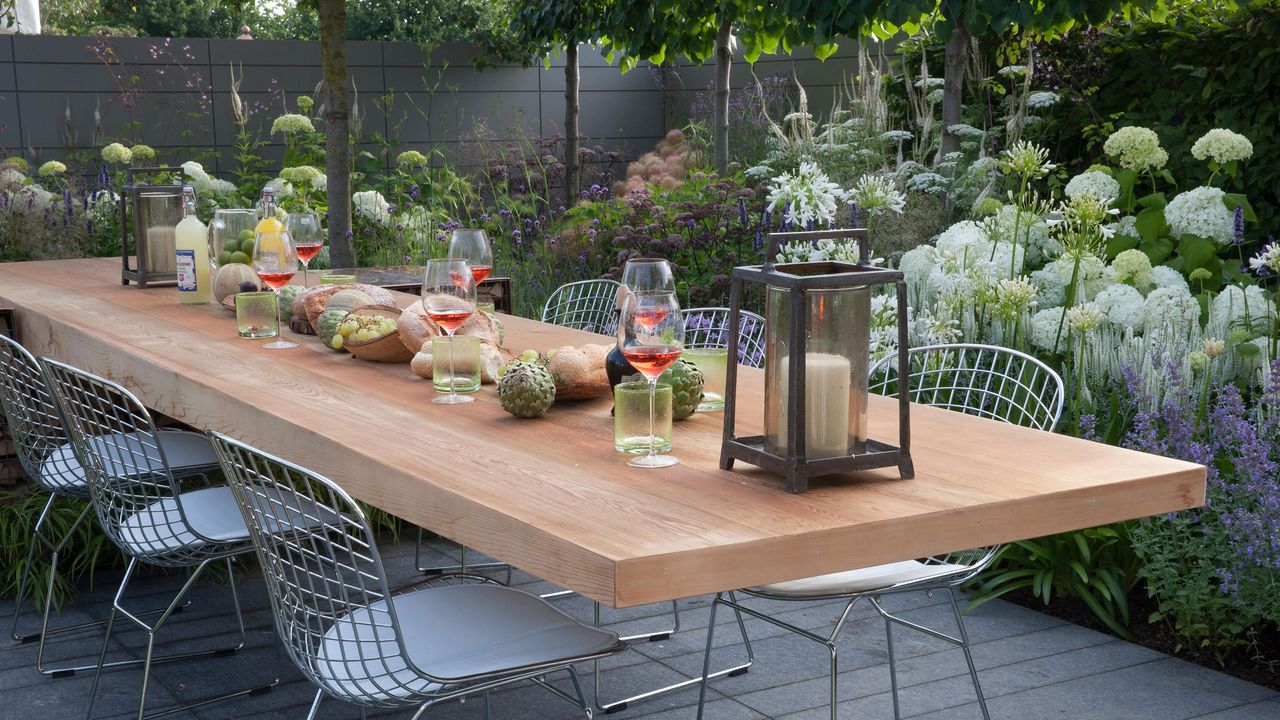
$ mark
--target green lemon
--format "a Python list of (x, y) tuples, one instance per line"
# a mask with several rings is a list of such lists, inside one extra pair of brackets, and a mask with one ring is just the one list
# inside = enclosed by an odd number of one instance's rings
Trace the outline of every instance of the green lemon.
[(217, 260), (219, 266), (225, 265), (231, 262), (232, 251), (225, 249), (219, 253)]
[(230, 254), (229, 260), (231, 263), (250, 264), (250, 256), (243, 252), (238, 251)]
[(239, 232), (238, 239), (242, 242), (246, 240), (252, 241), (256, 235), (252, 229), (245, 229)]
[(249, 238), (242, 241), (240, 245), (240, 251), (252, 256), (255, 242), (253, 238)]

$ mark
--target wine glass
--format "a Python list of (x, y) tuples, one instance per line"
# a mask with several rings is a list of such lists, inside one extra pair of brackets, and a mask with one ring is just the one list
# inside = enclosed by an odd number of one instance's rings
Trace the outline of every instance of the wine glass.
[(309, 286), (307, 273), (309, 261), (315, 257), (323, 247), (324, 237), (319, 216), (315, 213), (290, 213), (287, 217), (285, 224), (292, 240), (299, 259), (303, 266), (304, 272), (304, 288)]
[(639, 467), (667, 467), (678, 463), (678, 459), (670, 455), (656, 455), (654, 434), (656, 385), (659, 376), (681, 356), (685, 337), (683, 317), (675, 291), (633, 291), (624, 299), (617, 345), (628, 362), (647, 379), (650, 392), (650, 439), (649, 454), (631, 459), (628, 464)]
[(276, 218), (267, 218), (259, 223), (253, 248), (252, 265), (259, 278), (276, 293), (277, 340), (263, 346), (268, 349), (285, 349), (297, 347), (297, 344), (283, 339), (283, 329), (280, 316), (280, 289), (289, 283), (296, 272), (298, 256), (289, 233)]
[(493, 259), (493, 254), (486, 231), (482, 229), (455, 229), (452, 234), (447, 254), (449, 258), (459, 258), (468, 260), (475, 285), (479, 285), (492, 273)]
[(455, 332), (476, 310), (476, 287), (475, 276), (467, 260), (459, 258), (429, 259), (425, 270), (422, 302), (427, 315), (445, 331), (450, 345), (449, 356), (450, 393), (446, 396), (438, 396), (432, 399), (433, 404), (459, 404), (472, 402), (475, 398), (465, 395), (457, 395), (454, 384), (453, 349), (452, 345)]
[(676, 285), (670, 263), (665, 258), (633, 258), (626, 261), (622, 274), (621, 282), (630, 292), (663, 291), (676, 292)]

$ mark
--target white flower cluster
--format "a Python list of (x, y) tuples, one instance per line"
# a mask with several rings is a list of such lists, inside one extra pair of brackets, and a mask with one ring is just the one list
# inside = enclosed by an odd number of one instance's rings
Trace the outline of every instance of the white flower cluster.
[(1202, 186), (1179, 194), (1172, 199), (1164, 209), (1165, 218), (1169, 225), (1174, 236), (1192, 235), (1212, 239), (1222, 245), (1230, 244), (1233, 239), (1233, 215), (1224, 202), (1224, 193), (1220, 188)]
[(1106, 173), (1095, 170), (1090, 170), (1073, 177), (1067, 184), (1064, 191), (1068, 198), (1074, 198), (1080, 194), (1089, 193), (1105, 205), (1110, 205), (1120, 196), (1120, 183)]
[(237, 188), (235, 184), (229, 181), (217, 178), (208, 174), (200, 163), (195, 161), (187, 161), (181, 165), (185, 176), (190, 178), (192, 186), (198, 193), (219, 196), (229, 195), (236, 192)]
[(954, 124), (947, 127), (947, 132), (960, 138), (975, 139), (980, 139), (985, 135), (985, 131), (967, 124)]
[(983, 221), (983, 226), (989, 240), (994, 243), (1003, 243), (1011, 245), (1016, 237), (1019, 246), (1024, 249), (1027, 265), (1037, 265), (1061, 252), (1061, 244), (1052, 235), (1045, 219), (1036, 214), (1026, 211), (1021, 211), (1014, 205), (1001, 205), (995, 214)]
[(1269, 331), (1274, 312), (1274, 307), (1261, 287), (1254, 285), (1249, 285), (1244, 288), (1236, 285), (1228, 285), (1214, 297), (1210, 304), (1208, 322), (1206, 330), (1217, 336), (1225, 337), (1238, 330), (1243, 330), (1253, 334), (1265, 333)]
[(804, 242), (786, 243), (778, 248), (777, 261), (783, 263), (821, 262), (828, 261), (858, 263), (860, 258), (860, 244), (854, 240), (838, 240), (825, 238), (814, 242)]
[(389, 225), (391, 220), (390, 211), (390, 206), (387, 200), (376, 190), (355, 192), (352, 198), (353, 211), (368, 220), (384, 225)]
[(1060, 99), (1059, 94), (1049, 91), (1038, 91), (1030, 94), (1027, 99), (1027, 105), (1032, 108), (1039, 109), (1049, 108), (1058, 103)]
[(881, 141), (888, 142), (894, 142), (899, 143), (912, 140), (913, 136), (911, 132), (902, 130), (891, 130), (883, 133), (879, 136)]
[(1265, 268), (1272, 273), (1280, 273), (1280, 243), (1272, 242), (1265, 247), (1259, 254), (1250, 259), (1249, 263), (1251, 268), (1255, 271), (1259, 271)]
[(1118, 236), (1133, 238), (1139, 238), (1140, 234), (1137, 229), (1136, 222), (1136, 216), (1122, 216), (1115, 222), (1107, 224), (1103, 226), (1104, 231), (1111, 237)]
[(1141, 172), (1160, 169), (1167, 163), (1168, 153), (1160, 146), (1158, 136), (1148, 128), (1136, 126), (1129, 126), (1120, 129), (1111, 134), (1104, 143), (1104, 152), (1109, 156), (1117, 159), (1118, 164), (1123, 168)]
[(860, 212), (878, 215), (887, 210), (900, 215), (905, 208), (906, 198), (904, 194), (896, 190), (889, 178), (873, 174), (864, 174), (855, 183), (847, 195), (847, 200), (855, 205)]
[(838, 204), (844, 197), (844, 193), (836, 183), (830, 181), (828, 177), (814, 162), (801, 162), (799, 169), (794, 173), (783, 173), (772, 180), (770, 184), (768, 210), (775, 213), (785, 207), (785, 219), (791, 224), (804, 227), (811, 223), (815, 225), (829, 225), (834, 222)]
[(905, 183), (907, 191), (934, 194), (943, 194), (947, 192), (950, 182), (946, 177), (934, 172), (923, 172), (911, 176)]
[(1220, 165), (1248, 159), (1253, 155), (1253, 146), (1250, 140), (1245, 136), (1227, 129), (1216, 128), (1209, 131), (1195, 142), (1191, 149), (1191, 153), (1194, 158), (1202, 161), (1208, 159)]

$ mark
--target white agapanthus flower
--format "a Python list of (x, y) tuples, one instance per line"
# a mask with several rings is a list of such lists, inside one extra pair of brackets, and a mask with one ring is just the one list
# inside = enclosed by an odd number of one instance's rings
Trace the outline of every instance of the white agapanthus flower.
[(1057, 167), (1052, 163), (1048, 162), (1048, 149), (1027, 141), (1021, 140), (1003, 152), (1000, 162), (1001, 170), (1008, 174), (1013, 174), (1028, 178), (1037, 179), (1046, 175)]
[(878, 175), (868, 173), (859, 178), (848, 192), (847, 200), (858, 208), (859, 212), (869, 213), (874, 216), (889, 211), (901, 215), (905, 208), (906, 196), (894, 188), (892, 181), (888, 178)]
[(1139, 172), (1154, 170), (1164, 167), (1168, 159), (1168, 153), (1160, 146), (1158, 136), (1150, 129), (1138, 126), (1128, 126), (1113, 132), (1104, 143), (1104, 152), (1109, 156), (1115, 158), (1121, 167)]
[(1105, 313), (1110, 323), (1116, 327), (1129, 329), (1136, 333), (1142, 333), (1145, 316), (1145, 303), (1143, 295), (1131, 285), (1116, 284), (1108, 287), (1100, 291), (1093, 302)]
[(958, 341), (962, 335), (958, 323), (955, 319), (943, 314), (935, 314), (924, 308), (912, 320), (910, 326), (911, 343), (916, 346), (927, 345), (946, 344)]
[(1066, 197), (1073, 198), (1084, 193), (1091, 194), (1104, 204), (1109, 205), (1119, 197), (1120, 191), (1120, 183), (1102, 171), (1090, 170), (1075, 176), (1068, 182), (1065, 188)]
[(1232, 212), (1228, 210), (1223, 200), (1225, 193), (1219, 188), (1202, 186), (1179, 194), (1172, 199), (1164, 209), (1165, 218), (1169, 225), (1174, 236), (1193, 235), (1212, 239), (1222, 246), (1232, 243), (1234, 229)]
[(1018, 244), (1025, 250), (1027, 263), (1033, 266), (1061, 252), (1061, 244), (1051, 233), (1043, 218), (1035, 214), (1024, 211), (1020, 213), (1015, 205), (1003, 205), (994, 214), (983, 221), (984, 226), (988, 239), (997, 240), (1003, 244), (1011, 243), (1016, 234)]
[(391, 222), (390, 206), (386, 199), (377, 190), (368, 190), (355, 193), (352, 198), (353, 210), (358, 214), (371, 221), (386, 225)]
[(1072, 332), (1079, 334), (1087, 333), (1098, 328), (1106, 318), (1106, 315), (1096, 303), (1089, 302), (1073, 306), (1068, 309), (1065, 316), (1066, 324)]
[[(826, 238), (812, 242), (797, 242), (784, 244), (778, 248), (777, 257), (779, 262), (788, 263), (836, 261), (857, 264), (860, 260), (860, 244), (853, 240), (838, 240)], [(871, 264), (879, 264), (882, 260), (873, 257)]]
[(1037, 290), (1033, 283), (1027, 277), (1020, 277), (1014, 278), (1003, 278), (994, 287), (994, 293), (997, 315), (1007, 320), (1012, 320), (1021, 317), (1023, 313), (1035, 307)]
[(1039, 311), (1032, 317), (1030, 339), (1033, 346), (1045, 352), (1053, 352), (1056, 346), (1062, 345), (1059, 341), (1059, 329), (1065, 337), (1064, 319), (1065, 309), (1061, 307), (1051, 307)]
[(1027, 105), (1032, 108), (1039, 109), (1049, 108), (1058, 103), (1060, 99), (1059, 94), (1049, 91), (1038, 91), (1030, 94), (1027, 99)]
[(1267, 297), (1263, 288), (1255, 285), (1249, 285), (1244, 288), (1236, 285), (1227, 285), (1210, 302), (1208, 330), (1225, 337), (1233, 330), (1242, 329), (1252, 333), (1269, 331), (1271, 319), (1274, 314), (1274, 307)]
[(1200, 313), (1199, 302), (1188, 292), (1173, 288), (1157, 288), (1147, 296), (1144, 303), (1144, 327), (1147, 331), (1164, 330), (1180, 332), (1197, 325)]
[(1253, 146), (1250, 140), (1245, 136), (1227, 129), (1217, 128), (1210, 130), (1193, 144), (1191, 151), (1192, 156), (1199, 161), (1209, 159), (1216, 163), (1221, 164), (1249, 159), (1253, 153)]
[(1250, 268), (1256, 272), (1265, 268), (1273, 273), (1280, 273), (1280, 243), (1272, 242), (1256, 255), (1249, 260)]
[(1152, 278), (1157, 287), (1161, 288), (1168, 287), (1180, 289), (1189, 293), (1189, 285), (1186, 279), (1181, 273), (1174, 269), (1164, 265), (1157, 265), (1152, 268)]
[(829, 225), (834, 222), (838, 203), (844, 198), (844, 193), (836, 183), (830, 181), (828, 177), (814, 162), (801, 162), (799, 169), (794, 173), (784, 173), (774, 178), (770, 184), (768, 210), (773, 213), (785, 207), (785, 219), (793, 225), (807, 227), (811, 221), (815, 225)]

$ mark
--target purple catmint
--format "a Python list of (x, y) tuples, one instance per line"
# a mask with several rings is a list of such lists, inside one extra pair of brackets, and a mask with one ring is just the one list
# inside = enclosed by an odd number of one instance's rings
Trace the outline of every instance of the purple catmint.
[(743, 227), (749, 227), (749, 221), (745, 199), (739, 197), (738, 202), (739, 219), (740, 223)]
[(859, 228), (859, 213), (858, 206), (854, 203), (850, 203), (849, 216), (849, 228)]
[(1234, 210), (1233, 227), (1233, 239), (1235, 244), (1240, 245), (1245, 242), (1245, 223), (1243, 207), (1237, 203)]

